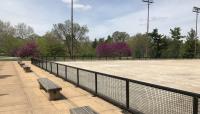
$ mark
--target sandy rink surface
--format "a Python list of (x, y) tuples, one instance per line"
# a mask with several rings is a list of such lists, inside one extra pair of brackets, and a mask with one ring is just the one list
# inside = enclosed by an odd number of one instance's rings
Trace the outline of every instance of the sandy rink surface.
[(77, 67), (86, 69), (100, 72), (114, 75), (127, 78), (155, 84), (183, 90), (199, 93), (200, 93), (200, 60), (136, 60), (134, 61), (130, 60), (126, 60), (124, 61), (86, 61), (66, 62), (59, 62), (57, 63), (65, 64)]

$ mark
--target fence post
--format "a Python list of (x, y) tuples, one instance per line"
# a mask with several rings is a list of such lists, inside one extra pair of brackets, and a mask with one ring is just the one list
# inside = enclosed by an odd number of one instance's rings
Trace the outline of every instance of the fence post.
[(97, 95), (98, 94), (97, 87), (98, 83), (97, 85), (97, 73), (95, 73), (95, 94)]
[(129, 80), (126, 80), (126, 108), (129, 109)]
[(39, 60), (39, 66), (41, 69), (41, 60)]
[(77, 88), (79, 85), (79, 69), (77, 67)]
[(193, 114), (198, 114), (198, 97), (193, 97)]
[(65, 66), (65, 80), (67, 80), (67, 74), (68, 76), (67, 71), (67, 66)]
[(52, 62), (50, 62), (51, 72), (52, 75)]
[(58, 64), (56, 64), (57, 66), (57, 77), (59, 75), (58, 66)]
[(46, 72), (48, 67), (47, 66), (48, 63), (46, 59)]
[(41, 61), (42, 63), (42, 69), (44, 69), (44, 65), (43, 56)]
[(41, 60), (38, 60), (39, 64), (38, 64), (41, 69)]

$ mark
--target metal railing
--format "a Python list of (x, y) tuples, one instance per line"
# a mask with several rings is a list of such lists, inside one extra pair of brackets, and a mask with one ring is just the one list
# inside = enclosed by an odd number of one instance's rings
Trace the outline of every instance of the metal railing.
[[(90, 56), (75, 56), (74, 55), (73, 60), (131, 60), (136, 59), (130, 56), (125, 57), (121, 56), (120, 58), (120, 56), (116, 57), (113, 56), (112, 58), (112, 56), (108, 57), (104, 57)], [(37, 58), (44, 60), (59, 61), (69, 61), (73, 59), (69, 56), (54, 56), (56, 57), (48, 56), (44, 56), (40, 57)], [(147, 58), (142, 58), (145, 59), (149, 59)]]
[(120, 56), (116, 57), (112, 56), (114, 57), (110, 56), (111, 57), (106, 57), (90, 56), (74, 56), (73, 59), (69, 56), (54, 56), (56, 57), (48, 56), (42, 56), (37, 58), (39, 58), (39, 59), (51, 61), (67, 61), (82, 60), (80, 61), (89, 60), (177, 60), (190, 59), (197, 60), (195, 59), (200, 59), (200, 57), (192, 58), (174, 58), (168, 57), (168, 58), (166, 57), (158, 58), (144, 57), (138, 58), (130, 56), (126, 57), (121, 56), (120, 58)]
[(139, 81), (128, 79), (107, 74), (93, 71), (62, 64), (44, 60), (32, 58), (31, 62), (35, 65), (67, 81), (72, 83), (77, 86), (91, 93), (96, 96), (101, 98), (119, 107), (135, 114), (200, 114), (200, 94), (190, 92), (171, 88), (157, 85)]

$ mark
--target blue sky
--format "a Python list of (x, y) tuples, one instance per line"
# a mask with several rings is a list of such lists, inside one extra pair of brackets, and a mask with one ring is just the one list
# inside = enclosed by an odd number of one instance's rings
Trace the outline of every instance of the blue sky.
[[(75, 21), (83, 25), (87, 25), (90, 31), (88, 34), (90, 37), (92, 39), (106, 36), (113, 33), (115, 31), (122, 31), (127, 32), (132, 35), (141, 32), (143, 33), (146, 32), (147, 5), (140, 0), (75, 0)], [(42, 35), (46, 32), (52, 30), (52, 25), (58, 23), (63, 22), (68, 19), (70, 19), (70, 0), (1, 0), (0, 9), (0, 19), (4, 21), (9, 21), (14, 25), (18, 23), (23, 22), (33, 27), (37, 34)], [(177, 26), (182, 28), (182, 32), (185, 36), (190, 29), (195, 27), (195, 15), (192, 11), (193, 6), (200, 6), (200, 0), (154, 0), (155, 3), (151, 5), (150, 29), (158, 28), (161, 33), (169, 35), (169, 29)]]

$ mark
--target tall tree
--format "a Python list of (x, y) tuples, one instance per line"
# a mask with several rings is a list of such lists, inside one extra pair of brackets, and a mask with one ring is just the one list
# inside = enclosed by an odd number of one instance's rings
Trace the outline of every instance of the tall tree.
[(172, 43), (171, 41), (168, 47), (169, 57), (176, 58), (180, 57), (180, 52), (182, 44), (182, 40), (180, 39), (184, 38), (181, 34), (181, 29), (178, 27), (173, 28), (175, 29), (170, 29), (171, 39), (172, 37)]
[[(72, 52), (71, 47), (72, 47), (71, 42), (72, 38), (71, 37), (71, 21), (68, 20), (63, 23), (55, 24), (53, 29), (52, 32), (55, 33), (56, 37), (60, 38), (61, 39), (65, 42), (66, 49), (68, 54), (71, 56), (72, 56)], [(89, 31), (86, 25), (82, 26), (77, 23), (72, 24), (74, 25), (74, 37), (73, 39), (74, 45), (73, 45), (76, 52), (78, 51), (79, 46), (79, 42), (81, 41), (88, 40), (88, 38), (87, 34)]]
[(29, 26), (24, 23), (19, 23), (19, 24), (15, 26), (15, 31), (16, 29), (15, 35), (16, 37), (24, 39), (31, 38), (32, 38), (32, 37), (35, 33), (34, 34), (34, 29), (30, 26)]
[(114, 42), (124, 42), (129, 38), (130, 38), (129, 34), (125, 32), (121, 32), (117, 31), (113, 33), (112, 37)]
[(39, 53), (38, 47), (36, 43), (37, 42), (32, 41), (30, 42), (28, 42), (17, 50), (16, 52), (16, 56), (21, 57), (38, 57)]
[(92, 47), (95, 49), (97, 47), (98, 43), (97, 39), (95, 37), (95, 39), (92, 43)]
[(188, 31), (188, 37), (187, 35), (186, 41), (184, 47), (184, 55), (183, 56), (187, 58), (191, 58), (195, 57), (195, 43), (196, 37), (195, 39), (196, 35), (196, 34), (195, 30), (191, 29), (189, 33)]
[(63, 41), (55, 36), (52, 32), (47, 32), (49, 33), (46, 33), (43, 37), (44, 40), (41, 42), (39, 42), (39, 47), (41, 51), (40, 50), (41, 55), (52, 56), (62, 56), (66, 55), (65, 45), (64, 45)]
[(8, 22), (4, 22), (0, 20), (0, 35), (5, 34), (10, 35), (14, 35), (15, 31), (14, 27)]
[(152, 51), (152, 56), (156, 58), (160, 58), (162, 53), (162, 45), (163, 47), (162, 37), (164, 36), (158, 33), (158, 29), (154, 29), (152, 33), (149, 33), (150, 37), (151, 37)]
[(95, 42), (86, 41), (85, 42), (81, 42), (80, 44), (80, 48), (78, 53), (79, 53), (80, 56), (95, 56), (95, 51), (96, 47), (94, 48), (93, 49), (94, 43)]
[(106, 43), (113, 43), (113, 39), (109, 34), (106, 40)]
[(0, 47), (1, 51), (0, 49), (1, 52), (0, 53), (4, 53), (6, 55), (12, 55), (13, 56), (16, 49), (23, 45), (24, 40), (23, 42), (21, 39), (17, 39), (10, 35), (6, 34), (2, 34), (1, 36), (0, 34)]
[(100, 44), (105, 43), (105, 39), (103, 38), (99, 38), (99, 42), (98, 43)]
[(131, 38), (127, 41), (132, 50), (132, 54), (133, 54), (132, 56), (137, 58), (141, 58), (148, 57), (150, 50), (150, 45), (151, 41), (150, 43), (150, 38), (149, 38), (144, 34), (136, 34), (135, 36), (129, 37)]

